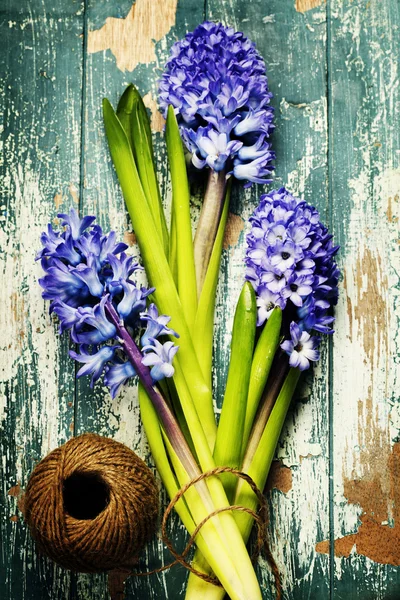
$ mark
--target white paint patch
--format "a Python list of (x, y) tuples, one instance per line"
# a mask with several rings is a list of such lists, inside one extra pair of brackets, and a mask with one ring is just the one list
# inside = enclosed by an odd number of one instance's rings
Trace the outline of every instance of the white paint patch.
[[(17, 446), (21, 454), (19, 459), (20, 467), (24, 452), (25, 440), (23, 436), (30, 430), (40, 431), (43, 441), (43, 454), (58, 445), (59, 423), (59, 408), (62, 403), (58, 388), (59, 364), (59, 346), (58, 337), (48, 315), (48, 309), (41, 297), (41, 289), (37, 280), (43, 274), (38, 263), (35, 263), (35, 255), (40, 246), (40, 234), (45, 228), (48, 221), (47, 204), (40, 192), (38, 176), (29, 170), (19, 165), (11, 176), (15, 185), (15, 220), (18, 225), (17, 231), (10, 218), (1, 234), (0, 243), (3, 251), (0, 258), (5, 285), (0, 286), (0, 300), (2, 308), (0, 315), (0, 327), (3, 332), (0, 350), (1, 378), (0, 385), (1, 392), (0, 419), (4, 419), (7, 409), (7, 402), (16, 402), (15, 391), (6, 398), (6, 391), (14, 388), (19, 377), (18, 386), (28, 388), (30, 403), (22, 404), (22, 411), (18, 418), (18, 427), (15, 433)], [(21, 470), (15, 477), (21, 478)]]
[[(368, 27), (372, 21), (389, 32), (384, 39), (375, 37), (374, 43), (360, 50), (361, 39), (365, 39), (364, 30), (366, 21), (363, 7), (355, 5), (344, 11), (340, 2), (334, 2), (334, 18), (341, 18), (343, 27), (337, 29), (336, 44), (342, 37), (349, 50), (346, 63), (348, 69), (356, 74), (355, 85), (365, 96), (361, 105), (357, 106), (355, 132), (349, 139), (359, 153), (348, 154), (351, 168), (348, 184), (353, 205), (350, 214), (343, 214), (346, 225), (345, 247), (340, 257), (345, 278), (345, 286), (339, 299), (334, 341), (334, 460), (335, 538), (357, 531), (363, 507), (358, 504), (349, 504), (344, 492), (344, 483), (374, 475), (378, 464), (382, 470), (376, 474), (382, 487), (382, 497), (389, 499), (387, 510), (389, 518), (393, 510), (386, 468), (390, 453), (390, 439), (399, 434), (400, 412), (396, 401), (400, 371), (400, 307), (398, 290), (400, 282), (399, 221), (400, 170), (395, 162), (396, 118), (395, 102), (397, 97), (398, 62), (395, 52), (383, 57), (392, 45), (392, 32), (378, 3), (371, 3), (368, 15)], [(362, 559), (363, 576), (376, 583), (376, 599), (383, 600), (386, 587), (380, 584), (386, 572), (384, 565), (380, 566), (367, 559)], [(359, 568), (360, 559), (354, 552), (347, 561), (335, 559), (335, 576), (340, 579), (342, 572)], [(364, 63), (368, 65), (368, 88), (364, 79)]]
[[(281, 117), (286, 120), (293, 120), (308, 119), (307, 132), (304, 138), (304, 151), (302, 157), (298, 160), (296, 169), (287, 174), (287, 187), (294, 195), (303, 196), (307, 187), (308, 180), (313, 170), (326, 167), (327, 139), (327, 112), (326, 97), (321, 97), (320, 99), (309, 103), (293, 104), (288, 102), (284, 97), (280, 104)], [(321, 134), (316, 138), (315, 133)]]

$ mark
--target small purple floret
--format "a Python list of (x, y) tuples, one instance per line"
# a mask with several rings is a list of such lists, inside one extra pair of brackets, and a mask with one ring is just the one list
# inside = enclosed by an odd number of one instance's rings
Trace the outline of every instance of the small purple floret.
[(308, 369), (311, 361), (314, 362), (319, 360), (320, 355), (317, 349), (321, 339), (315, 336), (311, 337), (309, 333), (305, 331), (301, 331), (298, 325), (294, 321), (290, 325), (290, 330), (291, 340), (286, 340), (281, 344), (281, 348), (290, 356), (289, 361), (289, 365), (302, 371)]

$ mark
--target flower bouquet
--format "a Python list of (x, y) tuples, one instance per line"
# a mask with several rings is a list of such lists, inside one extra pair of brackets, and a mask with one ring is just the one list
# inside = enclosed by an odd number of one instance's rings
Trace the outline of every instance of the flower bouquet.
[[(212, 474), (216, 467), (236, 468), (249, 475), (259, 489), (263, 489), (290, 402), (301, 372), (318, 359), (319, 333), (332, 333), (332, 307), (337, 301), (338, 270), (334, 258), (337, 248), (315, 209), (283, 188), (264, 194), (249, 221), (243, 285), (235, 311), (228, 373), (219, 424), (214, 415), (212, 388), (212, 360), (215, 299), (232, 179), (244, 181), (244, 185), (269, 182), (274, 158), (270, 138), (274, 125), (264, 61), (251, 41), (242, 34), (216, 23), (206, 22), (173, 46), (160, 82), (159, 102), (166, 119), (165, 135), (172, 189), (171, 223), (168, 227), (158, 186), (149, 121), (143, 102), (134, 86), (127, 87), (115, 111), (106, 99), (103, 105), (105, 129), (112, 158), (139, 245), (143, 267), (126, 254), (127, 246), (117, 242), (115, 231), (105, 234), (90, 215), (80, 219), (75, 211), (59, 215), (64, 229), (56, 232), (49, 224), (38, 256), (46, 273), (40, 281), (44, 295), (60, 322), (60, 332), (67, 330), (79, 348), (70, 355), (82, 365), (76, 376), (91, 375), (91, 386), (103, 375), (113, 397), (131, 377), (138, 377), (141, 417), (155, 463), (169, 496), (173, 499), (182, 487), (197, 480), (174, 505), (189, 534), (195, 534), (196, 551), (192, 566), (203, 577), (190, 573), (186, 598), (222, 599), (227, 592), (233, 600), (257, 600), (263, 597), (246, 546), (254, 520), (251, 513), (228, 510), (235, 504), (256, 511), (258, 497), (244, 480), (231, 473)], [(187, 163), (188, 156), (197, 170), (204, 170), (207, 180), (202, 208), (193, 241)], [(149, 287), (140, 287), (134, 278), (137, 270), (145, 267)]]

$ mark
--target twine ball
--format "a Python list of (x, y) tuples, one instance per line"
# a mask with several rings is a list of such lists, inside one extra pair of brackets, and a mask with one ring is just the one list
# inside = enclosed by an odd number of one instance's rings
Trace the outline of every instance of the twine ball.
[(54, 450), (37, 465), (30, 477), (24, 499), (24, 515), (32, 535), (41, 551), (57, 563), (68, 569), (81, 572), (100, 572), (120, 568), (128, 568), (134, 564), (144, 545), (155, 532), (158, 513), (158, 490), (154, 476), (147, 466), (134, 452), (124, 445), (111, 439), (92, 434), (82, 434)]

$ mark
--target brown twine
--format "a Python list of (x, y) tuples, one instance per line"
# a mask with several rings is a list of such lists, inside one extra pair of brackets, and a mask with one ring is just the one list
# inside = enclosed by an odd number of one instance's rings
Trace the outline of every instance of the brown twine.
[[(158, 512), (158, 491), (154, 476), (146, 465), (134, 452), (124, 445), (111, 439), (94, 434), (84, 434), (70, 440), (65, 444), (54, 450), (37, 465), (31, 475), (22, 503), (24, 516), (32, 535), (41, 551), (61, 566), (78, 572), (115, 572), (126, 568), (125, 578), (136, 563), (139, 553), (155, 531)], [(184, 485), (170, 502), (163, 516), (161, 529), (163, 541), (175, 559), (171, 564), (146, 572), (130, 574), (138, 576), (146, 576), (164, 571), (179, 563), (200, 578), (214, 585), (222, 587), (218, 580), (196, 569), (185, 559), (197, 535), (206, 522), (218, 514), (228, 511), (240, 511), (253, 516), (258, 528), (257, 542), (252, 557), (254, 562), (263, 550), (274, 577), (277, 600), (282, 598), (281, 578), (267, 540), (268, 505), (262, 493), (248, 474), (229, 467), (217, 467), (200, 475)], [(167, 533), (168, 518), (176, 504), (192, 486), (209, 477), (224, 474), (230, 473), (247, 482), (260, 504), (259, 513), (240, 505), (227, 506), (217, 509), (205, 517), (196, 527), (182, 552), (176, 551)], [(98, 498), (88, 498), (98, 506), (94, 514), (80, 515), (73, 514), (73, 507), (68, 504), (68, 486), (74, 477), (89, 478), (105, 501), (103, 506)], [(87, 503), (88, 499), (80, 495), (78, 505)]]
[[(70, 440), (64, 445), (54, 450), (37, 465), (30, 477), (23, 503), (23, 511), (32, 535), (41, 551), (59, 564), (69, 569), (82, 572), (99, 572), (111, 570), (127, 564), (131, 567), (137, 562), (137, 556), (155, 531), (158, 513), (158, 490), (153, 474), (143, 461), (131, 450), (121, 443), (93, 434), (84, 434)], [(68, 491), (74, 484), (74, 477), (84, 483), (88, 478), (98, 492), (95, 497), (80, 495), (77, 504), (81, 506), (93, 501), (98, 513), (93, 515), (74, 515), (73, 497), (68, 499)], [(72, 502), (72, 508), (67, 505)]]
[[(263, 494), (249, 475), (236, 469), (228, 467), (217, 467), (211, 470), (201, 474), (183, 486), (172, 499), (164, 513), (162, 524), (162, 540), (176, 560), (167, 565), (145, 572), (131, 573), (135, 576), (146, 576), (159, 573), (179, 564), (203, 580), (218, 587), (223, 587), (218, 579), (210, 576), (194, 568), (185, 558), (195, 541), (197, 535), (206, 522), (220, 513), (230, 511), (237, 511), (246, 513), (252, 516), (257, 524), (258, 532), (256, 544), (252, 556), (252, 561), (255, 562), (262, 550), (274, 576), (277, 600), (282, 600), (282, 586), (280, 573), (270, 549), (267, 537), (268, 513), (268, 504)], [(206, 516), (196, 527), (183, 550), (180, 554), (174, 547), (167, 533), (167, 524), (170, 514), (178, 501), (182, 498), (186, 491), (197, 483), (212, 476), (216, 476), (225, 473), (230, 473), (246, 481), (256, 496), (260, 504), (260, 508), (258, 513), (242, 505), (232, 505), (217, 509)]]

